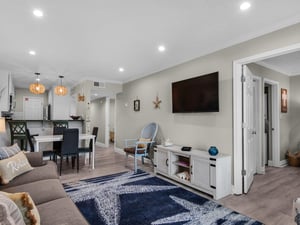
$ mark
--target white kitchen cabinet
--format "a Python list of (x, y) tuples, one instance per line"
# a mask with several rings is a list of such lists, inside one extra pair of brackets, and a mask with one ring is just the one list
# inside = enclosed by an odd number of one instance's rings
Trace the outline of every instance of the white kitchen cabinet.
[(14, 91), (14, 87), (12, 82), (12, 78), (8, 71), (0, 71), (0, 112), (3, 111), (9, 111), (12, 106), (9, 104), (12, 104), (12, 101), (10, 101), (10, 97), (11, 98), (15, 95)]
[(231, 156), (222, 154), (218, 154), (217, 156), (210, 156), (207, 151), (196, 150), (194, 149), (190, 151), (181, 151), (181, 146), (177, 146), (165, 147), (161, 145), (158, 145), (155, 150), (154, 155), (154, 159), (155, 167), (154, 172), (165, 176), (176, 181), (204, 192), (212, 196), (216, 199), (219, 199), (228, 195), (231, 194)]

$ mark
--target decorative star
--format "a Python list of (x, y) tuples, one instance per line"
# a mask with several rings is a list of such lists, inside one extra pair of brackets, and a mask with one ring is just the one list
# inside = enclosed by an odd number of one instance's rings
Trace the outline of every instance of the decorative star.
[(155, 109), (160, 108), (160, 103), (163, 101), (159, 100), (159, 98), (160, 97), (156, 96), (156, 100), (154, 102), (153, 100), (154, 107)]
[(167, 190), (173, 189), (179, 187), (167, 185), (166, 186), (136, 185), (122, 185), (124, 184), (145, 179), (152, 177), (153, 176), (148, 174), (142, 176), (139, 174), (134, 175), (133, 173), (125, 173), (124, 175), (118, 176), (112, 179), (106, 180), (104, 178), (103, 182), (99, 182), (92, 184), (86, 185), (86, 182), (82, 181), (78, 184), (73, 187), (68, 188), (68, 194), (74, 202), (78, 202), (93, 199), (95, 200), (97, 211), (94, 213), (98, 213), (104, 220), (106, 224), (115, 225), (119, 224), (120, 218), (120, 213), (121, 205), (119, 196), (123, 194), (138, 193), (144, 193), (156, 191)]

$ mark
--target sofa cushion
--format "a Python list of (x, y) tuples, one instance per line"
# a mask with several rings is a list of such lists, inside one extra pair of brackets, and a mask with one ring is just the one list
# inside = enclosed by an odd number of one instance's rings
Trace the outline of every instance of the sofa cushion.
[(40, 204), (60, 198), (63, 198), (67, 196), (59, 180), (57, 179), (48, 179), (46, 180), (42, 180), (33, 182), (4, 189), (3, 191), (11, 193), (20, 192), (28, 192), (32, 198), (36, 205)]
[(25, 225), (21, 212), (15, 203), (9, 198), (5, 195), (1, 193), (0, 194), (0, 224), (11, 225)]
[(17, 185), (24, 184), (28, 183), (45, 179), (58, 179), (58, 177), (57, 168), (55, 163), (51, 161), (47, 161), (46, 165), (40, 167), (36, 167), (32, 170), (22, 175), (17, 177), (8, 184), (4, 185), (0, 185), (0, 190), (5, 189), (9, 187), (15, 186)]
[(11, 157), (15, 155), (21, 151), (17, 143), (11, 146), (5, 146), (0, 148), (0, 160), (5, 159)]
[(66, 197), (67, 198), (63, 198), (48, 202), (37, 206), (39, 212), (42, 219), (42, 224), (45, 225), (88, 225), (88, 223), (77, 208), (70, 198)]
[(17, 206), (21, 212), (23, 219), (26, 225), (40, 225), (40, 217), (37, 209), (31, 197), (28, 193), (24, 192), (14, 193), (0, 192), (0, 193), (5, 195), (11, 199)]
[(23, 152), (18, 152), (18, 153), (11, 157), (4, 159), (0, 160), (0, 183), (2, 184), (6, 184), (10, 182), (11, 180), (20, 175), (33, 169), (29, 163), (27, 159), (27, 158)]
[(41, 152), (26, 152), (26, 154), (25, 154), (28, 160), (32, 167), (37, 167), (45, 165), (46, 163), (47, 162), (43, 161), (43, 153)]

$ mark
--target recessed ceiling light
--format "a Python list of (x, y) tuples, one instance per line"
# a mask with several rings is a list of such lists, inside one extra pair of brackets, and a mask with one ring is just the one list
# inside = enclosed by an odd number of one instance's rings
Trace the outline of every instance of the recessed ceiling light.
[(165, 46), (164, 45), (160, 45), (159, 47), (158, 45), (158, 51), (163, 52), (166, 50)]
[(244, 11), (250, 8), (251, 6), (252, 5), (248, 2), (243, 2), (240, 6), (240, 10)]
[(28, 54), (32, 55), (36, 55), (36, 52), (32, 50), (28, 52), (30, 53)]
[(34, 9), (33, 12), (33, 13), (35, 16), (40, 18), (43, 17), (43, 11), (42, 11), (38, 9)]
[(124, 68), (120, 67), (119, 70), (119, 72), (124, 72)]

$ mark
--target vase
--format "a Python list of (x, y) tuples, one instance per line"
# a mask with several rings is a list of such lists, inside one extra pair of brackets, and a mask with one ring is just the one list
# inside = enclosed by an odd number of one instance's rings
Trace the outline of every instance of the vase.
[(215, 156), (218, 154), (218, 150), (217, 147), (213, 146), (211, 146), (208, 151), (210, 155)]

